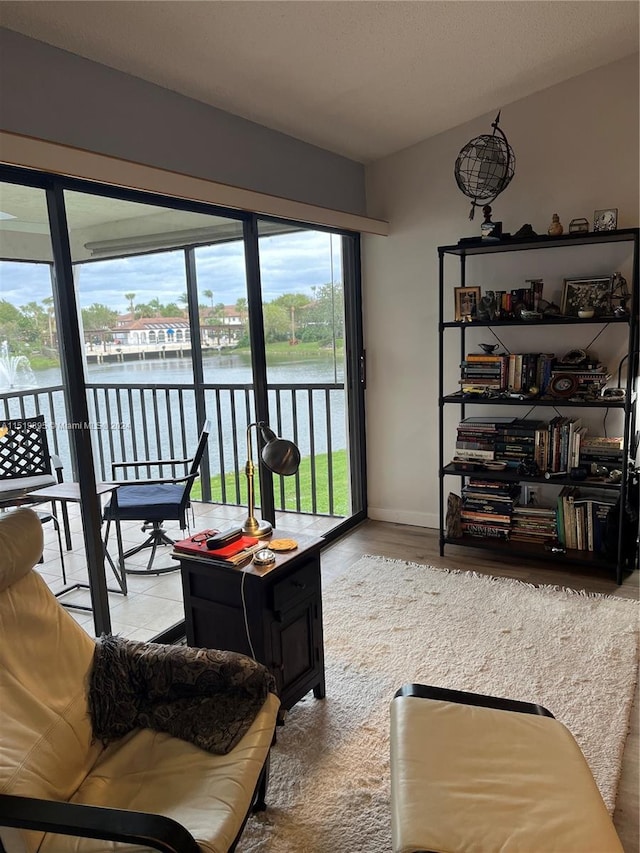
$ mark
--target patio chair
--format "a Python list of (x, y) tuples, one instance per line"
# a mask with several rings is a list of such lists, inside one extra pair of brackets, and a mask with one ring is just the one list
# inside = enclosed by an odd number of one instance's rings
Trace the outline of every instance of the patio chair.
[[(122, 553), (120, 569), (130, 574), (160, 574), (177, 570), (180, 566), (154, 567), (153, 562), (159, 545), (173, 546), (174, 542), (162, 526), (165, 521), (177, 521), (183, 533), (188, 527), (187, 512), (190, 507), (190, 493), (199, 472), (199, 468), (206, 446), (210, 430), (210, 421), (206, 420), (195, 453), (191, 459), (145, 460), (112, 463), (112, 478), (115, 483), (125, 469), (133, 469), (136, 477), (141, 469), (158, 469), (161, 476), (157, 479), (134, 480), (124, 479), (103, 509), (103, 518), (107, 521), (106, 536), (108, 537), (110, 521), (143, 521), (142, 531), (150, 533), (145, 541)], [(125, 564), (126, 559), (147, 548), (152, 549), (145, 569), (127, 568)], [(185, 473), (175, 477), (175, 471), (181, 467)], [(173, 477), (162, 476), (165, 470), (171, 470)]]
[[(38, 415), (30, 418), (20, 419), (8, 419), (0, 422), (0, 511), (24, 505), (36, 505), (48, 502), (48, 498), (39, 499), (36, 490), (52, 485), (63, 482), (63, 465), (61, 460), (56, 454), (50, 454), (44, 415)], [(51, 512), (38, 511), (38, 516), (43, 524), (51, 521), (56, 531), (59, 547), (63, 580), (66, 584), (66, 577), (59, 522), (53, 505)], [(71, 549), (70, 533), (67, 509), (63, 505), (62, 514), (67, 550)]]

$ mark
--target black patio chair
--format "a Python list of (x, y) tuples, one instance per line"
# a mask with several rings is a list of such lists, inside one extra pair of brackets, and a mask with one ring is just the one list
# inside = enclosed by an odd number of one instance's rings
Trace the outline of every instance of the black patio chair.
[[(157, 568), (152, 565), (159, 545), (173, 546), (174, 542), (162, 526), (165, 521), (178, 521), (182, 532), (189, 528), (187, 514), (190, 504), (190, 493), (199, 472), (199, 468), (206, 446), (210, 430), (210, 421), (207, 420), (201, 432), (195, 453), (191, 459), (145, 460), (112, 463), (112, 478), (115, 483), (126, 469), (134, 469), (134, 475), (138, 478), (140, 470), (159, 469), (160, 477), (156, 479), (134, 480), (124, 479), (102, 511), (107, 524), (106, 533), (107, 538), (111, 521), (143, 521), (142, 531), (150, 533), (145, 541), (122, 553), (120, 569), (130, 574), (160, 574), (177, 570), (179, 565)], [(125, 568), (125, 560), (146, 548), (152, 549), (145, 569)], [(180, 476), (175, 476), (175, 472), (181, 468), (186, 472)], [(168, 477), (162, 476), (168, 469), (173, 476)]]
[[(37, 490), (63, 481), (63, 465), (58, 455), (50, 454), (44, 415), (39, 415), (29, 418), (0, 420), (0, 511), (25, 505), (38, 505), (50, 501), (46, 497), (38, 498)], [(56, 531), (60, 554), (63, 581), (67, 583), (59, 522), (54, 504), (50, 512), (36, 511), (43, 524), (51, 521)], [(67, 549), (71, 551), (71, 541), (67, 509), (63, 505), (61, 509)]]

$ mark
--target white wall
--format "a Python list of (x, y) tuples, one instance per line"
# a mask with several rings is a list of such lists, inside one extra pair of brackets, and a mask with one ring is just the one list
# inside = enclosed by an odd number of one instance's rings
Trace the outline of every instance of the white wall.
[[(457, 153), (473, 137), (491, 131), (494, 112), (367, 167), (368, 215), (390, 220), (389, 238), (364, 237), (363, 276), (365, 341), (367, 352), (367, 422), (369, 513), (372, 518), (431, 527), (438, 527), (437, 425), (438, 373), (438, 246), (455, 244), (460, 237), (480, 233), (481, 209), (469, 223), (469, 201), (458, 189), (452, 173)], [(571, 218), (584, 217), (592, 221), (594, 209), (618, 207), (618, 228), (639, 225), (639, 114), (638, 59), (635, 55), (503, 107), (501, 125), (516, 155), (515, 178), (493, 205), (493, 220), (502, 220), (504, 230), (513, 233), (529, 222), (537, 233), (545, 233), (555, 211), (567, 230)], [(609, 273), (620, 268), (630, 277), (629, 253), (616, 248), (602, 253), (578, 253), (560, 262), (541, 251), (501, 255), (496, 280), (483, 265), (470, 266), (467, 284), (524, 286), (524, 278), (544, 277), (546, 298), (559, 297), (563, 276)], [(542, 343), (560, 356), (571, 346), (587, 346), (597, 330), (592, 326), (576, 330), (573, 338), (553, 329)], [(625, 348), (616, 326), (612, 334), (596, 343), (597, 354), (615, 368)], [(446, 392), (455, 390), (458, 373), (458, 353), (448, 356)], [(453, 448), (457, 419), (452, 413), (447, 422), (448, 445)], [(504, 344), (518, 350), (517, 330), (505, 330)], [(538, 409), (534, 415), (547, 419), (553, 410)], [(447, 266), (452, 287), (455, 268)]]

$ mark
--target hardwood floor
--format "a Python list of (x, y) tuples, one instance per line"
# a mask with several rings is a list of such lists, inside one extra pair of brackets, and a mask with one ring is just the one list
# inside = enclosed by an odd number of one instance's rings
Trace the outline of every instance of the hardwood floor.
[[(497, 576), (511, 577), (537, 585), (549, 584), (639, 600), (639, 572), (635, 571), (619, 586), (612, 580), (562, 570), (558, 567), (546, 568), (540, 564), (528, 563), (510, 563), (505, 556), (496, 561), (483, 550), (447, 546), (445, 556), (440, 558), (437, 530), (367, 520), (355, 530), (324, 550), (322, 556), (322, 574), (325, 585), (344, 572), (364, 554), (373, 554), (446, 568), (455, 568)], [(625, 747), (615, 812), (614, 823), (626, 853), (638, 853), (640, 816), (639, 778), (640, 770), (640, 707), (637, 683), (629, 735)]]

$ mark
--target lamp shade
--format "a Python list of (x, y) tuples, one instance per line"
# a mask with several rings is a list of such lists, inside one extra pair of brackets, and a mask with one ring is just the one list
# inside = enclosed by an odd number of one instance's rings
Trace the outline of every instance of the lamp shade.
[(261, 458), (266, 467), (274, 473), (281, 475), (288, 476), (295, 474), (299, 467), (301, 457), (298, 447), (291, 441), (280, 438), (266, 425), (260, 425), (260, 430), (265, 444), (261, 453)]

